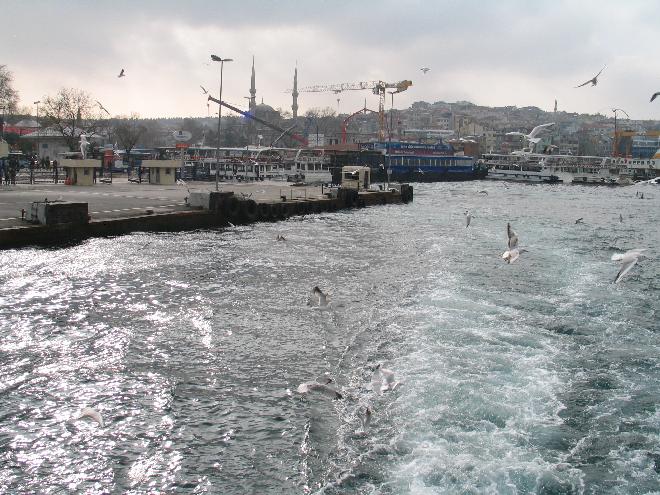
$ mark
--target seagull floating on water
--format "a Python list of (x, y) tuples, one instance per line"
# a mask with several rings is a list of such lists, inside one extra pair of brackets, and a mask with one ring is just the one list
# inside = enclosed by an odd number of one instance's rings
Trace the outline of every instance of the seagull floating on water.
[(342, 394), (329, 385), (333, 380), (329, 378), (325, 378), (322, 383), (318, 381), (310, 382), (306, 382), (299, 385), (296, 392), (303, 394), (307, 394), (311, 392), (317, 392), (328, 397), (332, 399), (341, 399), (343, 398)]
[(89, 407), (84, 407), (81, 411), (77, 419), (81, 419), (87, 417), (88, 417), (97, 422), (101, 426), (99, 427), (104, 427), (104, 423), (103, 419), (101, 415), (98, 411), (94, 409)]
[(328, 305), (327, 296), (328, 295), (324, 294), (318, 286), (315, 286), (312, 290), (313, 299), (312, 300), (313, 303), (321, 307), (326, 306)]
[(621, 215), (620, 213), (619, 220), (621, 224), (623, 221), (622, 213)]
[(518, 238), (517, 234), (513, 231), (509, 223), (507, 223), (507, 232), (508, 240), (507, 245), (508, 249), (503, 253), (502, 258), (509, 264), (513, 263), (518, 259), (520, 252), (518, 246)]
[(363, 412), (360, 407), (360, 419), (362, 426), (361, 430), (356, 433), (366, 434), (368, 428), (371, 422), (373, 411), (370, 405), (366, 405)]
[(591, 79), (575, 87), (576, 88), (582, 87), (590, 83), (591, 83), (592, 87), (597, 85), (597, 79), (598, 77), (602, 72), (606, 66), (604, 66), (599, 72), (598, 74)]
[(469, 211), (467, 211), (465, 212), (466, 222), (466, 229), (469, 226), (471, 221), (472, 217)]
[(615, 254), (611, 257), (612, 261), (619, 261), (623, 264), (620, 269), (615, 278), (614, 283), (618, 283), (633, 267), (637, 263), (639, 259), (647, 257), (643, 253), (646, 249), (632, 249), (622, 254), (620, 253)]
[(122, 68), (119, 75), (117, 76), (118, 78), (125, 77), (125, 72), (123, 68)]

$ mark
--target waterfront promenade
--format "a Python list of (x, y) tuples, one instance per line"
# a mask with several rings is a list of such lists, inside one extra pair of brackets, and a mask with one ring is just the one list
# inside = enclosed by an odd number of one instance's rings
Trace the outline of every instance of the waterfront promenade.
[[(140, 183), (129, 182), (125, 177), (114, 178), (112, 184), (98, 183), (92, 186), (70, 186), (62, 184), (4, 185), (0, 186), (0, 229), (12, 228), (33, 225), (22, 218), (21, 210), (25, 210), (26, 219), (34, 201), (53, 201), (58, 200), (89, 203), (90, 221), (115, 219), (145, 215), (150, 210), (155, 214), (191, 210), (185, 203), (190, 192), (215, 191), (215, 182), (188, 182), (184, 185), (160, 186), (144, 182)], [(295, 186), (285, 182), (265, 181), (247, 183), (221, 182), (219, 189), (225, 192), (232, 191), (239, 198), (249, 198), (257, 202), (270, 202), (279, 201), (284, 194), (289, 199), (314, 199), (322, 196), (322, 186)]]

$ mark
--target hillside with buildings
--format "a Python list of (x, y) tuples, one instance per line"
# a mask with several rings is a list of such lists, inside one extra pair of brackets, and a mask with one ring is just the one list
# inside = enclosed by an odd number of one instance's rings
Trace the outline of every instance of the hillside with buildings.
[[(385, 110), (386, 135), (392, 139), (432, 143), (441, 138), (451, 141), (473, 141), (477, 143), (479, 152), (510, 152), (524, 147), (520, 136), (509, 136), (508, 132), (528, 132), (537, 125), (552, 122), (556, 124), (551, 130), (543, 133), (539, 148), (559, 153), (582, 154), (605, 156), (612, 154), (615, 125), (620, 134), (617, 141), (620, 154), (650, 155), (660, 147), (660, 121), (639, 121), (599, 114), (592, 115), (557, 111), (548, 112), (536, 107), (485, 107), (462, 101), (453, 103), (441, 101), (431, 103), (420, 101), (405, 109)], [(290, 112), (251, 100), (247, 111), (263, 120), (306, 137), (312, 146), (353, 146), (357, 143), (378, 140), (380, 120), (376, 112), (366, 111), (354, 115), (342, 114), (338, 115), (330, 108), (308, 110), (304, 115), (294, 118)], [(189, 144), (217, 146), (217, 116), (200, 118), (132, 118), (131, 123), (141, 130), (134, 147), (143, 148), (174, 146), (173, 131), (184, 130), (193, 134)], [(248, 118), (223, 111), (220, 146), (296, 146), (300, 144), (288, 136)], [(26, 115), (7, 116), (4, 131), (5, 138), (13, 147), (29, 151), (38, 139), (42, 148), (48, 140), (57, 141), (57, 134), (48, 129), (42, 129), (34, 116)], [(99, 130), (96, 140), (101, 144), (116, 144), (121, 148), (115, 131), (123, 120), (114, 118), (99, 122)], [(60, 149), (51, 145), (51, 150)]]

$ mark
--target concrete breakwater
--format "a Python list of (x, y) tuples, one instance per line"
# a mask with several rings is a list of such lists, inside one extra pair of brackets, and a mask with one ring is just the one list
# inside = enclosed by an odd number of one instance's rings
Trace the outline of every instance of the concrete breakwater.
[[(321, 197), (289, 199), (282, 195), (279, 201), (258, 201), (248, 198), (236, 196), (233, 192), (218, 192), (190, 193), (189, 206), (186, 210), (158, 213), (148, 209), (127, 217), (106, 219), (96, 219), (88, 213), (87, 203), (76, 203), (77, 214), (71, 213), (72, 204), (66, 201), (46, 203), (40, 210), (46, 209), (51, 213), (38, 215), (43, 224), (28, 224), (10, 228), (0, 229), (0, 248), (23, 247), (33, 245), (47, 246), (76, 242), (86, 238), (118, 235), (141, 231), (166, 232), (225, 227), (231, 224), (238, 225), (285, 220), (290, 217), (336, 211), (345, 209), (399, 203), (407, 203), (413, 200), (413, 187), (404, 183), (400, 188), (383, 191), (359, 191), (352, 189), (341, 189)], [(67, 214), (58, 216), (58, 209)]]

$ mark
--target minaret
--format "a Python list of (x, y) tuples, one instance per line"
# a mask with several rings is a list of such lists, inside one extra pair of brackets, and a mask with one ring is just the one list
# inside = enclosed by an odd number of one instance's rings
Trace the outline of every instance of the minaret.
[(297, 65), (294, 72), (293, 88), (292, 95), (293, 99), (292, 110), (293, 118), (295, 119), (297, 118), (297, 114), (298, 108), (297, 98), (299, 94), (297, 88)]
[(255, 78), (254, 55), (253, 60), (251, 76), (250, 100), (249, 108), (250, 112), (254, 114), (256, 107), (256, 95)]

